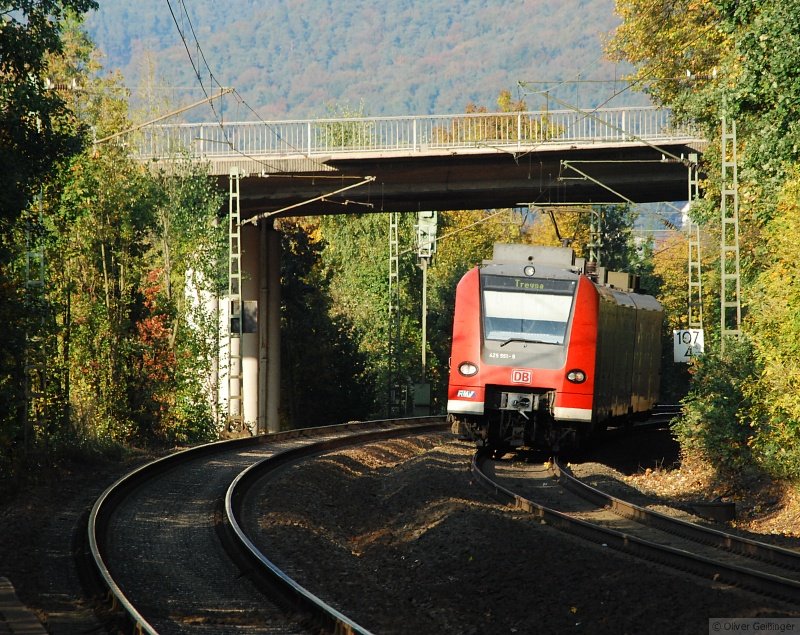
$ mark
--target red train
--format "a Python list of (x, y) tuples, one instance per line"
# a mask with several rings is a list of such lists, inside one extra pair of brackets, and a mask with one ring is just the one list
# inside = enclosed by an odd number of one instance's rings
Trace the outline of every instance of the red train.
[(448, 397), (448, 416), (455, 431), (466, 432), (482, 447), (500, 452), (522, 446), (556, 450), (572, 447), (616, 419), (648, 412), (659, 398), (662, 307), (653, 297), (632, 292), (629, 274), (601, 273), (602, 285), (583, 273), (576, 264), (572, 249), (518, 245), (495, 245), (493, 259), (467, 272), (457, 286)]

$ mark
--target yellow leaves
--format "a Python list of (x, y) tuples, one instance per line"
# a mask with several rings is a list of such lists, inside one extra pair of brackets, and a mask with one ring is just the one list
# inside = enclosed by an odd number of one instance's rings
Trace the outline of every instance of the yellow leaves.
[(800, 281), (795, 277), (797, 246), (800, 242), (800, 229), (796, 222), (800, 208), (800, 170), (795, 167), (779, 192), (772, 217), (760, 235), (761, 272), (749, 291), (747, 325), (762, 367), (755, 383), (749, 390), (759, 416), (754, 416), (754, 436), (750, 445), (761, 459), (767, 461), (773, 470), (790, 472), (797, 453), (796, 429), (800, 418), (800, 318)]
[(733, 47), (722, 47), (725, 36), (717, 26), (721, 23), (719, 14), (713, 4), (707, 0), (650, 1), (640, 0), (616, 0), (616, 11), (623, 20), (611, 39), (605, 44), (606, 53), (616, 61), (626, 60), (637, 67), (635, 77), (648, 80), (651, 90), (658, 100), (668, 102), (687, 88), (674, 81), (659, 83), (653, 80), (681, 77), (689, 70), (696, 76), (710, 76), (712, 68), (720, 65), (721, 56)]

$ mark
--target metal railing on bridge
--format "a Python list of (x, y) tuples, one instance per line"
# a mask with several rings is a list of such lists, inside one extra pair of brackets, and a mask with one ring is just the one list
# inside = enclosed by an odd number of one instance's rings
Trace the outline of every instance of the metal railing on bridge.
[(181, 153), (200, 159), (240, 156), (259, 157), (310, 157), (349, 153), (418, 153), (485, 148), (511, 151), (549, 144), (620, 142), (642, 140), (650, 143), (697, 138), (690, 128), (674, 125), (670, 111), (653, 107), (595, 109), (588, 112), (567, 110), (534, 112), (476, 113), (454, 115), (351, 118), (331, 118), (304, 120), (155, 125), (142, 129), (129, 141), (135, 156), (142, 159), (167, 159)]

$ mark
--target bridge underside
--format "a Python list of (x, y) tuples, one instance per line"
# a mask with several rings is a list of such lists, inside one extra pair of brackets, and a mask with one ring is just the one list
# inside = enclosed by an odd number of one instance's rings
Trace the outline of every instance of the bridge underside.
[[(236, 225), (230, 244), (240, 251), (231, 250), (231, 269), (242, 273), (236, 285), (241, 295), (229, 297), (224, 305), (258, 313), (249, 330), (242, 330), (240, 337), (229, 336), (227, 364), (220, 362), (218, 382), (223, 408), (227, 398), (227, 412), (261, 431), (277, 431), (280, 387), (280, 239), (270, 217), (377, 212), (399, 212), (467, 210), (553, 204), (681, 201), (687, 199), (689, 184), (688, 156), (700, 150), (691, 138), (682, 143), (674, 141), (657, 149), (644, 143), (591, 144), (536, 147), (513, 153), (489, 147), (434, 151), (333, 154), (329, 156), (230, 156), (211, 158), (210, 169), (227, 192), (232, 172), (238, 173), (238, 206), (244, 226)], [(227, 372), (225, 368), (238, 368), (240, 373)], [(233, 189), (230, 202), (237, 197)]]
[[(390, 154), (332, 157), (320, 160), (302, 170), (265, 170), (257, 164), (239, 167), (242, 172), (240, 201), (243, 219), (258, 215), (280, 216), (433, 210), (437, 211), (514, 207), (528, 204), (617, 203), (628, 199), (638, 203), (687, 200), (688, 168), (682, 158), (698, 152), (698, 146), (688, 140), (684, 143), (663, 144), (659, 149), (640, 143), (554, 147), (518, 153), (503, 152), (490, 148), (432, 155), (394, 156)], [(338, 193), (334, 192), (372, 176), (372, 182)], [(227, 171), (217, 165), (216, 172), (227, 188)]]

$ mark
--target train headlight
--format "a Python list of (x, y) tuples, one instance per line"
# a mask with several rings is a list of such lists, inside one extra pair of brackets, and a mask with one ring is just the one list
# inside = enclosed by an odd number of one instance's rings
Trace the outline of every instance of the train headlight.
[(534, 275), (535, 275), (535, 267), (532, 265), (526, 265), (523, 270), (525, 275), (530, 277)]
[(463, 362), (458, 366), (459, 373), (465, 376), (472, 376), (478, 373), (478, 366), (471, 362)]
[(568, 372), (566, 376), (568, 381), (578, 384), (583, 383), (586, 379), (586, 373), (579, 369), (573, 369)]

